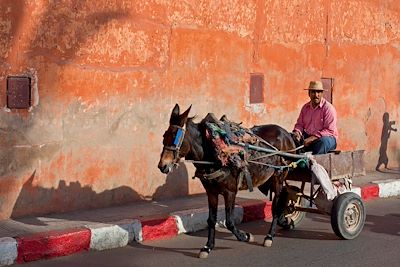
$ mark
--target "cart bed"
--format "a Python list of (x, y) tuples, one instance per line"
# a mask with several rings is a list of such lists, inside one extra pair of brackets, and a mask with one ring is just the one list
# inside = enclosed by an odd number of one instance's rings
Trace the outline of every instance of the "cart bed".
[[(314, 156), (317, 162), (323, 166), (327, 172), (331, 180), (335, 180), (343, 178), (352, 178), (358, 176), (365, 175), (364, 156), (364, 150), (356, 150), (354, 151), (343, 151), (324, 154)], [(308, 182), (311, 180), (311, 171), (307, 169), (301, 168), (294, 168), (288, 175), (287, 180), (299, 181), (303, 181)]]

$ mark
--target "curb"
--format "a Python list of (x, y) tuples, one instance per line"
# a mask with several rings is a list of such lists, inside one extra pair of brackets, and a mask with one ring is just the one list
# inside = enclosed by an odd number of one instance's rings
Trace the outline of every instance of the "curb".
[(91, 231), (85, 228), (78, 228), (76, 229), (71, 229), (59, 231), (53, 231), (24, 236), (16, 238), (18, 255), (16, 259), (16, 263), (21, 263), (43, 259), (63, 256), (90, 249)]
[[(192, 233), (207, 228), (208, 208), (179, 211), (169, 214), (137, 219), (126, 220), (107, 225), (102, 224), (58, 231), (52, 231), (16, 237), (8, 237), (0, 238), (0, 266), (10, 265), (16, 263), (21, 263), (69, 255), (79, 252), (93, 250), (99, 251), (109, 249), (123, 247), (133, 242), (137, 242), (168, 239), (183, 233)], [(248, 200), (241, 203), (235, 207), (234, 219), (236, 224), (272, 218), (271, 202), (264, 200)], [(400, 180), (390, 179), (391, 180), (376, 181), (362, 187), (353, 187), (352, 191), (365, 200), (395, 196), (400, 196)], [(225, 211), (223, 207), (218, 207), (217, 225), (225, 225)]]

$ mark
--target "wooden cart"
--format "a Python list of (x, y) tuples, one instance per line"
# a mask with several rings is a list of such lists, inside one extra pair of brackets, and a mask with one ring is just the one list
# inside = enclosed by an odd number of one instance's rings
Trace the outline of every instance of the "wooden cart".
[[(290, 168), (285, 187), (288, 194), (288, 201), (285, 210), (285, 216), (287, 220), (281, 219), (277, 223), (282, 227), (289, 228), (293, 228), (300, 224), (305, 215), (305, 212), (309, 212), (329, 215), (331, 218), (331, 225), (333, 230), (337, 236), (343, 239), (354, 239), (359, 235), (363, 228), (365, 222), (366, 214), (365, 208), (362, 200), (360, 196), (351, 191), (352, 183), (352, 179), (357, 176), (365, 175), (365, 170), (363, 160), (363, 150), (355, 151), (335, 151), (331, 153), (319, 155), (313, 155), (314, 160), (325, 169), (333, 185), (337, 192), (337, 196), (332, 200), (327, 199), (326, 194), (308, 166), (292, 168)], [(238, 143), (238, 145), (261, 152), (279, 155), (285, 157), (297, 159), (303, 159), (305, 154), (294, 154), (256, 146), (242, 143)], [(257, 164), (257, 162), (253, 161), (251, 162)]]
[[(353, 239), (359, 235), (365, 223), (366, 213), (364, 205), (360, 196), (351, 191), (352, 179), (365, 174), (365, 170), (363, 162), (363, 150), (353, 151), (337, 152), (314, 156), (317, 162), (324, 167), (328, 173), (335, 188), (337, 188), (338, 194), (333, 200), (328, 200), (320, 185), (313, 179), (312, 174), (308, 168), (296, 168), (290, 171), (286, 186), (288, 193), (288, 201), (285, 212), (285, 216), (290, 222), (291, 227), (297, 227), (304, 217), (306, 212), (325, 214), (331, 216), (331, 225), (333, 230), (337, 236), (343, 239)], [(287, 224), (278, 223), (283, 227), (287, 227)]]

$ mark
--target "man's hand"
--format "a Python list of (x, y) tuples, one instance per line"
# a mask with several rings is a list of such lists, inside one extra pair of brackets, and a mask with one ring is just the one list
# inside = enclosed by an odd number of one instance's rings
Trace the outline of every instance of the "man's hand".
[(311, 136), (307, 138), (304, 140), (304, 145), (305, 147), (309, 146), (314, 142), (318, 140), (319, 138), (315, 136)]
[(297, 131), (293, 131), (292, 134), (292, 135), (295, 140), (295, 141), (300, 142), (301, 138), (301, 134)]

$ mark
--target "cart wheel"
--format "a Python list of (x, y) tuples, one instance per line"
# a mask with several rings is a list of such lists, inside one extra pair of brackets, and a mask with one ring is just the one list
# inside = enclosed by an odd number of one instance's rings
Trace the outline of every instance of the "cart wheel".
[(298, 204), (303, 207), (306, 206), (306, 199), (302, 198), (301, 199), (300, 195), (296, 201), (290, 200), (289, 200), (283, 216), (278, 220), (277, 224), (281, 227), (285, 229), (292, 229), (298, 227), (304, 218), (306, 213), (301, 211), (295, 210), (294, 205)]
[(363, 228), (366, 216), (366, 213), (364, 205), (360, 197), (356, 194), (351, 192), (347, 192), (338, 196), (334, 201), (332, 210), (331, 215), (331, 225), (333, 230), (338, 237), (349, 240), (356, 238), (359, 235)]
[[(306, 215), (307, 214), (303, 211), (294, 210), (291, 212), (287, 209), (285, 212), (285, 218), (288, 220), (284, 220), (285, 222), (286, 223), (282, 223), (282, 220), (278, 220), (278, 225), (283, 228), (288, 229), (292, 229), (298, 227), (303, 220)], [(301, 198), (301, 206), (303, 207), (305, 206), (307, 201), (303, 198)], [(291, 204), (290, 202), (292, 201), (289, 201), (289, 205), (293, 205), (296, 203)]]

